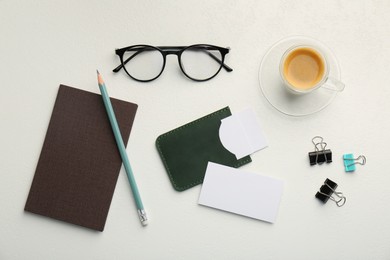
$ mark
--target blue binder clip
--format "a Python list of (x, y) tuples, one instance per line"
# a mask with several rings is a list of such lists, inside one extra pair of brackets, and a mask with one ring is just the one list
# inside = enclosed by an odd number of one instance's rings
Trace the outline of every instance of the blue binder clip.
[(347, 172), (352, 172), (356, 170), (356, 166), (357, 164), (364, 165), (366, 164), (366, 157), (363, 155), (361, 155), (356, 158), (354, 158), (353, 154), (344, 154), (343, 157), (344, 165), (346, 173)]

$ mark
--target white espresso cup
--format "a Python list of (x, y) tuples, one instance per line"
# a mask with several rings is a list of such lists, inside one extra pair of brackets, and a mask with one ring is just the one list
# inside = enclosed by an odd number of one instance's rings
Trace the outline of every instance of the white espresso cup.
[(284, 85), (291, 93), (298, 94), (306, 94), (316, 90), (322, 87), (334, 91), (343, 91), (345, 84), (336, 79), (329, 76), (329, 64), (324, 54), (317, 48), (313, 46), (303, 45), (298, 46), (294, 46), (288, 49), (283, 55), (281, 59), (279, 68), (281, 77), (284, 83)]

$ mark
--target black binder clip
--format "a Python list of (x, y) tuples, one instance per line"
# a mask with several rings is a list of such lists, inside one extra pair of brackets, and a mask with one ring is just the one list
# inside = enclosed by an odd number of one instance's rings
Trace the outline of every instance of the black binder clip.
[(309, 157), (310, 165), (321, 164), (325, 162), (328, 163), (332, 162), (332, 153), (330, 149), (325, 149), (327, 145), (327, 143), (323, 141), (323, 138), (319, 136), (315, 136), (312, 140), (312, 144), (313, 143), (315, 147), (315, 151), (311, 152), (308, 153)]
[[(342, 192), (337, 192), (335, 191), (338, 185), (334, 182), (329, 179), (326, 179), (324, 183), (316, 194), (315, 197), (322, 201), (324, 204), (330, 199), (334, 201), (338, 207), (340, 207), (344, 205), (346, 201), (346, 197), (344, 196)], [(334, 193), (335, 197), (332, 196)]]

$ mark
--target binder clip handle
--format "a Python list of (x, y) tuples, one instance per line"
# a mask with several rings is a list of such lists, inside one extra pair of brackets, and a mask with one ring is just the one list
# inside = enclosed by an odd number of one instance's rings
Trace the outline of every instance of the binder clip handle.
[(346, 198), (343, 194), (342, 192), (337, 192), (333, 190), (334, 192), (332, 193), (338, 197), (338, 199), (334, 198), (333, 196), (329, 196), (329, 200), (330, 199), (335, 202), (338, 207), (339, 207), (343, 206), (346, 202)]
[(365, 165), (366, 163), (366, 157), (364, 155), (360, 155), (354, 160), (357, 160), (353, 163), (356, 164)]
[[(316, 136), (312, 138), (312, 143), (313, 143), (315, 147), (315, 151), (321, 151), (325, 150), (325, 149), (327, 145), (327, 143), (322, 140), (324, 140), (323, 137), (319, 136)], [(319, 139), (319, 141), (314, 141), (317, 139)], [(320, 148), (317, 147), (320, 145)]]

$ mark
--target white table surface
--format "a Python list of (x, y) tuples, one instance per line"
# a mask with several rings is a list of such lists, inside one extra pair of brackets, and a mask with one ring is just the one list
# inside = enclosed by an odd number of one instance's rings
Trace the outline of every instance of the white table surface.
[[(390, 178), (388, 157), (390, 102), (389, 72), (390, 56), (390, 0), (323, 1), (301, 0), (206, 1), (202, 0), (166, 1), (43, 1), (0, 0), (0, 71), (1, 75), (0, 116), (0, 259), (283, 259), (390, 259)], [(98, 93), (96, 74), (97, 67), (103, 75), (111, 96), (139, 104), (138, 111), (127, 149), (150, 221), (146, 228), (140, 225), (124, 169), (120, 173), (105, 228), (102, 233), (25, 212), (24, 207), (42, 146), (59, 85), (63, 84)], [(230, 106), (233, 113), (251, 106), (262, 123), (270, 147), (252, 155), (253, 162), (242, 169), (284, 180), (284, 191), (276, 222), (272, 224), (197, 205), (201, 185), (180, 193), (173, 189), (155, 147), (156, 136), (226, 106)], [(290, 35), (304, 35), (318, 40), (327, 45), (338, 58), (346, 88), (328, 108), (314, 115), (296, 118), (281, 114), (266, 102), (258, 84), (258, 71), (261, 60), (268, 48), (277, 41)], [(226, 62), (235, 70), (231, 73), (222, 72), (213, 80), (203, 83), (192, 82), (180, 74), (175, 57), (169, 56), (167, 67), (160, 78), (148, 84), (134, 82), (123, 71), (117, 74), (110, 72), (119, 63), (113, 49), (139, 43), (158, 45), (185, 45), (205, 43), (232, 47)], [(330, 201), (325, 206), (313, 197), (326, 177), (334, 180), (347, 197), (347, 204), (340, 208)], [(333, 164), (309, 167), (307, 153), (314, 149), (310, 139), (317, 134), (323, 136), (334, 156)], [(341, 156), (348, 152), (367, 156), (367, 164), (352, 174), (344, 173)]]

